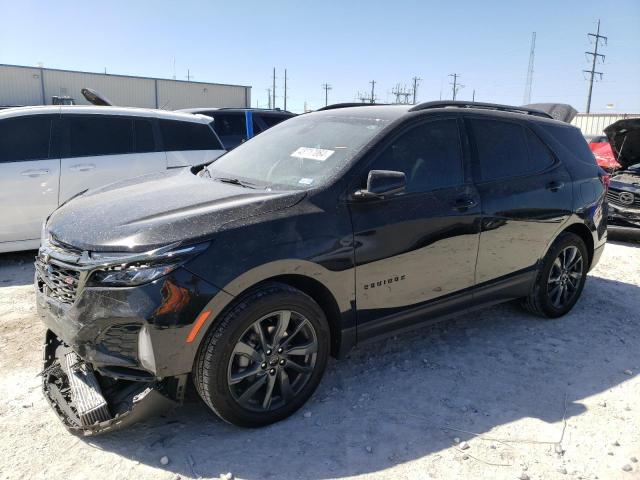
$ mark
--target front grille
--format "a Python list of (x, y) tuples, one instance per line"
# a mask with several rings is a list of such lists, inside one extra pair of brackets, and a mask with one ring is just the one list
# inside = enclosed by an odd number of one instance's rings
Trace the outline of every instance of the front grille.
[(59, 264), (40, 254), (36, 259), (35, 263), (37, 278), (37, 286), (38, 290), (47, 296), (65, 304), (74, 304), (77, 295), (81, 272), (75, 269), (70, 266)]
[[(621, 207), (626, 208), (640, 208), (640, 194), (635, 194), (631, 192), (620, 190), (610, 188), (607, 193), (607, 201), (611, 204)], [(628, 201), (624, 202), (626, 196), (626, 199), (631, 199), (631, 202)], [(623, 196), (621, 200), (621, 195)]]

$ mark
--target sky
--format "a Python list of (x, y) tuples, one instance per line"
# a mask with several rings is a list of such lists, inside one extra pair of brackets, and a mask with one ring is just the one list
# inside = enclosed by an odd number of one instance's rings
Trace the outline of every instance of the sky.
[(370, 80), (376, 80), (375, 92), (379, 102), (393, 101), (392, 89), (397, 85), (410, 87), (414, 76), (420, 77), (417, 101), (451, 99), (450, 73), (460, 74), (458, 99), (481, 101), (512, 104), (523, 103), (532, 31), (537, 33), (531, 101), (568, 103), (584, 112), (589, 84), (582, 70), (592, 67), (584, 52), (593, 49), (586, 33), (595, 32), (597, 19), (601, 19), (601, 34), (608, 36), (608, 43), (599, 50), (607, 57), (596, 69), (604, 73), (603, 80), (595, 83), (591, 111), (640, 113), (640, 0), (556, 1), (541, 0), (423, 1), (388, 0), (260, 1), (94, 1), (60, 0), (56, 1), (0, 0), (1, 23), (0, 34), (0, 63), (34, 66), (42, 63), (45, 67), (152, 77), (186, 79), (188, 70), (195, 81), (252, 85), (252, 106), (266, 107), (272, 72), (276, 68), (276, 106), (282, 108), (284, 72), (287, 68), (288, 110), (297, 111), (324, 106), (324, 83), (330, 84), (329, 103), (355, 101), (359, 92), (371, 92)]

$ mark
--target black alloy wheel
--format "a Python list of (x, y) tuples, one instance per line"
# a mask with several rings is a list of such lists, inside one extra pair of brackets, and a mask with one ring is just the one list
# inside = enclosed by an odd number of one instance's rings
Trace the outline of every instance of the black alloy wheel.
[(214, 321), (200, 347), (194, 364), (193, 377), (196, 388), (204, 402), (222, 419), (239, 426), (254, 427), (266, 425), (286, 418), (302, 406), (315, 390), (321, 379), (329, 356), (330, 334), (328, 323), (323, 311), (313, 299), (304, 293), (286, 284), (271, 282), (253, 289), (240, 297)]

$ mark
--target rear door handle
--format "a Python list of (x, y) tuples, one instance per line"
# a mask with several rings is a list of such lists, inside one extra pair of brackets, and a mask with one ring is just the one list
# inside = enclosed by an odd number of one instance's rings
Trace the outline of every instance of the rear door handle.
[(77, 165), (70, 166), (69, 169), (73, 171), (88, 171), (94, 169), (95, 169), (95, 164), (75, 164)]
[(477, 205), (477, 201), (472, 198), (464, 197), (465, 198), (460, 198), (455, 201), (453, 208), (459, 211), (464, 211), (468, 209)]
[(25, 176), (32, 177), (36, 177), (40, 176), (47, 175), (51, 172), (50, 171), (49, 169), (30, 169), (32, 170), (27, 170), (20, 172), (20, 175)]
[(552, 191), (552, 192), (556, 192), (562, 188), (566, 185), (562, 182), (558, 181), (551, 181), (546, 187), (546, 189)]

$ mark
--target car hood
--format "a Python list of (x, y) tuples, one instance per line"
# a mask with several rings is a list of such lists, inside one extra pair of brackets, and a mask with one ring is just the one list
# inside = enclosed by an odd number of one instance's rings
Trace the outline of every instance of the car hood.
[(63, 205), (51, 215), (47, 223), (47, 231), (53, 240), (82, 250), (139, 252), (149, 250), (180, 241), (195, 242), (205, 240), (231, 222), (294, 206), (306, 193), (298, 191), (269, 191), (246, 188), (197, 176), (188, 169), (181, 169), (125, 180), (86, 192)]
[(610, 125), (603, 130), (609, 140), (616, 160), (623, 169), (627, 169), (632, 165), (640, 163), (640, 118), (626, 119), (620, 120)]

